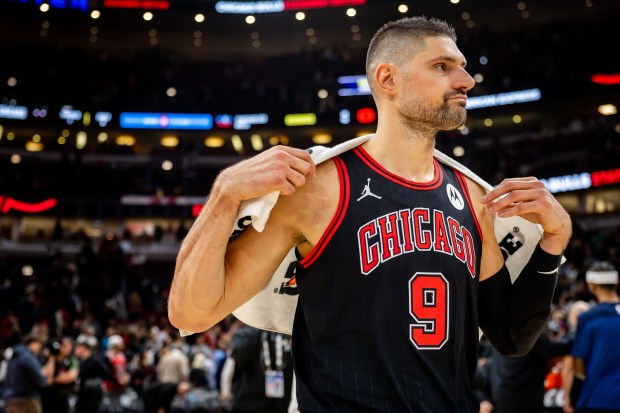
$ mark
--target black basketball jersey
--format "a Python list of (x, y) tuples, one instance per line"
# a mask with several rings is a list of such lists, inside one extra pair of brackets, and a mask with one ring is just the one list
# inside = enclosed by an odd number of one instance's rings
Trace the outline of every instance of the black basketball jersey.
[(313, 250), (297, 264), (298, 305), (293, 328), (293, 357), (297, 380), (298, 407), (303, 413), (388, 412), (444, 413), (479, 411), (473, 396), (472, 385), (477, 363), (478, 345), (477, 306), (478, 277), (481, 253), (481, 235), (463, 176), (451, 168), (434, 160), (435, 173), (432, 181), (424, 183), (408, 181), (387, 171), (362, 148), (357, 147), (333, 159), (338, 170), (340, 185), (340, 201), (334, 218)]

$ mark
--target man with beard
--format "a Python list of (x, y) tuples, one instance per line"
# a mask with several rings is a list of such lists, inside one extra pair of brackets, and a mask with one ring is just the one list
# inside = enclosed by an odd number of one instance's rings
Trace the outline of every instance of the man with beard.
[[(489, 192), (467, 176), (433, 157), (437, 131), (454, 129), (466, 122), (466, 95), (476, 82), (465, 70), (466, 60), (456, 45), (455, 30), (442, 20), (413, 17), (390, 22), (379, 29), (369, 44), (366, 69), (370, 87), (378, 110), (378, 126), (373, 138), (316, 166), (307, 150), (279, 146), (223, 170), (214, 183), (208, 201), (184, 241), (179, 253), (169, 299), (169, 318), (175, 327), (195, 332), (207, 330), (262, 290), (292, 247), (297, 256), (295, 279), (299, 295), (292, 333), (292, 353), (299, 410), (304, 413), (331, 412), (470, 412), (479, 411), (471, 390), (477, 361), (478, 326), (502, 354), (519, 355), (530, 350), (546, 323), (562, 253), (571, 235), (571, 218), (536, 178), (509, 178)], [(513, 285), (494, 232), (495, 217), (520, 217), (540, 225), (544, 233)], [(275, 192), (281, 193), (261, 233), (250, 226), (230, 239), (242, 202)], [(274, 389), (283, 383), (272, 371), (264, 372)]]

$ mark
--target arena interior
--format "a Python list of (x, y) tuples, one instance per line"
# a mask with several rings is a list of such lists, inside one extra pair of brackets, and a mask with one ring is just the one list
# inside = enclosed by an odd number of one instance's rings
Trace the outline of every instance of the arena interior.
[[(457, 130), (439, 134), (436, 148), (462, 162), (494, 186), (507, 177), (534, 176), (544, 181), (573, 219), (573, 236), (565, 253), (546, 335), (557, 341), (568, 333), (568, 312), (574, 301), (594, 302), (585, 285), (585, 272), (593, 261), (605, 260), (620, 268), (620, 51), (617, 44), (620, 3), (616, 0), (511, 1), (503, 0), (291, 0), (269, 1), (163, 0), (0, 0), (0, 351), (8, 350), (26, 335), (35, 334), (46, 341), (88, 333), (96, 337), (102, 355), (111, 336), (121, 335), (131, 386), (143, 400), (156, 380), (158, 359), (173, 344), (182, 350), (190, 364), (201, 350), (210, 359), (211, 389), (221, 394), (220, 372), (238, 322), (231, 316), (204, 334), (180, 338), (166, 317), (166, 302), (179, 246), (208, 195), (213, 180), (223, 168), (279, 144), (302, 148), (334, 144), (375, 131), (376, 111), (365, 76), (366, 48), (373, 33), (390, 19), (418, 15), (445, 19), (455, 27), (459, 46), (477, 83), (468, 96), (468, 122)], [(562, 412), (557, 379), (563, 357), (547, 359), (545, 412)], [(72, 412), (79, 393), (72, 387), (68, 392)], [(163, 402), (154, 411), (173, 411)], [(155, 403), (146, 401), (146, 413)]]

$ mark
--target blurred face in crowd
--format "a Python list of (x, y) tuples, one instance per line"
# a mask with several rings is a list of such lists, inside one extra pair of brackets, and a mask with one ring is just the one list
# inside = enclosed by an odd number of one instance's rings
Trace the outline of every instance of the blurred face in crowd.
[(423, 125), (432, 130), (448, 130), (455, 129), (466, 121), (466, 93), (474, 86), (475, 81), (465, 70), (466, 60), (452, 39), (445, 37), (426, 37), (423, 41), (419, 51), (403, 61), (396, 71), (395, 84), (398, 92), (396, 104), (401, 115), (406, 123), (418, 126)]
[(40, 354), (42, 347), (42, 343), (38, 341), (31, 341), (28, 345), (29, 350), (36, 356)]
[(73, 341), (70, 339), (66, 338), (61, 341), (61, 344), (59, 354), (65, 357), (66, 357), (72, 354), (73, 350)]

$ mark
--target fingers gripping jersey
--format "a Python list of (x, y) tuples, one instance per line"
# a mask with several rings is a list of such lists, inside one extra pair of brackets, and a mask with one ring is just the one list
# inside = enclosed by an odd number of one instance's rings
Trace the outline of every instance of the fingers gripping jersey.
[(481, 237), (478, 223), (471, 209), (469, 197), (463, 176), (448, 167), (435, 162), (435, 176), (430, 182), (419, 183), (408, 181), (385, 170), (359, 146), (333, 159), (338, 169), (341, 191), (338, 210), (322, 238), (311, 252), (298, 262), (297, 277), (299, 300), (293, 328), (293, 355), (298, 384), (297, 394), (300, 410), (304, 412), (477, 412), (471, 388), (477, 361), (478, 335), (476, 304), (481, 248)]

